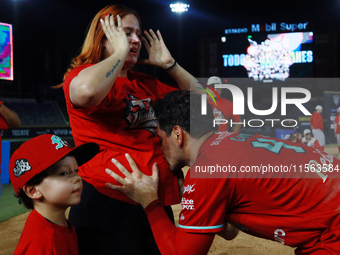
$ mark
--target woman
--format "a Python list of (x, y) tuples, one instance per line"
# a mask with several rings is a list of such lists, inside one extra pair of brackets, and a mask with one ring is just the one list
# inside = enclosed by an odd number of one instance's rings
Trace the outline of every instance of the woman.
[(72, 207), (70, 214), (70, 220), (77, 231), (80, 254), (159, 254), (158, 248), (155, 243), (146, 217), (141, 207), (136, 205), (124, 195), (106, 187), (105, 183), (108, 179), (105, 169), (112, 168), (112, 157), (129, 167), (124, 155), (128, 152), (134, 158), (143, 172), (151, 175), (152, 164), (156, 161), (160, 169), (160, 195), (163, 206), (167, 206), (170, 218), (172, 213), (170, 205), (181, 202), (175, 173), (171, 172), (168, 165), (164, 159), (156, 132), (157, 124), (150, 104), (167, 93), (176, 89), (159, 81), (154, 77), (130, 70), (137, 62), (142, 40), (149, 54), (149, 59), (142, 62), (162, 68), (176, 81), (180, 89), (189, 89), (192, 76), (175, 62), (164, 43), (161, 34), (157, 30), (157, 35), (151, 30), (143, 32), (148, 40), (142, 37), (140, 27), (140, 20), (138, 14), (133, 10), (121, 5), (112, 5), (104, 8), (94, 17), (79, 56), (73, 59), (71, 66), (65, 74), (63, 86), (72, 132), (76, 145), (92, 141), (97, 142), (100, 146), (100, 152), (92, 161), (82, 166), (79, 170), (84, 182), (82, 201), (78, 206)]

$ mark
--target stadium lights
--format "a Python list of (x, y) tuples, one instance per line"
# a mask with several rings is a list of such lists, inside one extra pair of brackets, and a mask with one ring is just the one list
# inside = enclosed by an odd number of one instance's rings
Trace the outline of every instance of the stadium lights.
[(179, 3), (173, 3), (175, 4), (170, 4), (170, 7), (172, 12), (176, 12), (180, 13), (188, 11), (188, 9), (190, 6), (189, 4)]

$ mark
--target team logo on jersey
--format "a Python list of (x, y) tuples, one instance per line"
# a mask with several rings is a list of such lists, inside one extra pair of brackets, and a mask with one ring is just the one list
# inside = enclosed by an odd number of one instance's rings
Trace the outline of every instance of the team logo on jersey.
[(188, 199), (184, 197), (182, 197), (181, 203), (183, 211), (184, 210), (193, 210), (195, 209), (194, 204), (194, 200), (192, 199)]
[(195, 184), (191, 185), (188, 185), (184, 186), (184, 190), (183, 195), (186, 193), (189, 194), (193, 192), (194, 190), (195, 192), (195, 187), (194, 189)]
[(157, 125), (155, 114), (153, 109), (150, 105), (152, 98), (140, 99), (136, 97), (129, 93), (124, 100), (126, 104), (126, 114), (124, 118), (129, 125), (129, 129), (146, 129), (154, 135), (156, 135), (156, 131)]
[(13, 170), (14, 174), (16, 177), (20, 177), (22, 175), (26, 172), (31, 170), (32, 168), (29, 163), (27, 159), (19, 159), (15, 161), (15, 166)]

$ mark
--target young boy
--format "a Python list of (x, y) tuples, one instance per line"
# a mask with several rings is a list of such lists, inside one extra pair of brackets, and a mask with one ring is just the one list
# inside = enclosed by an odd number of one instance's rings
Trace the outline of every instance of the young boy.
[(77, 236), (73, 227), (65, 217), (65, 212), (68, 207), (80, 203), (82, 188), (82, 182), (81, 178), (78, 174), (78, 167), (93, 158), (99, 152), (99, 146), (95, 143), (88, 143), (72, 148), (69, 145), (66, 141), (55, 135), (45, 134), (36, 137), (22, 144), (13, 154), (10, 160), (9, 167), (9, 171), (10, 179), (16, 194), (19, 199), (19, 203), (23, 203), (29, 209), (33, 209), (28, 217), (17, 247), (14, 254), (50, 254), (71, 255), (78, 254)]

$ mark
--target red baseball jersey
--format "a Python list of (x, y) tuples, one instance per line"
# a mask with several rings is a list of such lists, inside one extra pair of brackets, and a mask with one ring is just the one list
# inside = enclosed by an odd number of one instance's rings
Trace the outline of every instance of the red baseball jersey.
[(77, 237), (74, 227), (69, 223), (70, 227), (61, 226), (51, 222), (46, 219), (35, 210), (33, 210), (29, 215), (26, 222), (18, 244), (14, 253), (14, 255), (21, 255), (34, 254), (41, 255), (45, 254), (58, 255), (75, 255), (79, 254), (78, 248)]
[[(239, 115), (233, 115), (233, 103), (230, 101), (226, 99), (221, 97), (221, 103), (218, 98), (214, 98), (216, 99), (216, 103), (209, 97), (208, 103), (210, 104), (213, 110), (214, 118), (217, 119), (225, 119), (229, 121), (232, 120), (233, 123), (238, 122), (240, 122), (240, 118), (241, 119)], [(222, 131), (228, 131), (228, 126), (230, 126), (230, 123), (226, 123), (228, 124), (223, 124), (219, 125), (219, 130)]]
[[(3, 130), (7, 130), (8, 128), (8, 126), (2, 115), (0, 113), (0, 131), (2, 132)], [(0, 174), (1, 172), (1, 157), (2, 141), (2, 136), (0, 133)]]
[(177, 88), (162, 83), (154, 77), (137, 72), (130, 71), (126, 78), (118, 77), (112, 87), (108, 94), (96, 108), (80, 108), (73, 105), (70, 100), (69, 93), (70, 84), (73, 78), (77, 76), (79, 72), (90, 65), (86, 65), (77, 68), (71, 71), (66, 78), (63, 86), (70, 123), (72, 130), (72, 135), (76, 145), (88, 142), (97, 142), (100, 146), (100, 152), (90, 161), (82, 165), (79, 169), (79, 173), (84, 180), (95, 186), (98, 191), (110, 197), (120, 200), (132, 203), (123, 193), (107, 188), (104, 183), (109, 182), (118, 185), (120, 184), (106, 174), (105, 169), (108, 168), (121, 175), (120, 172), (111, 161), (114, 157), (128, 169), (131, 169), (125, 157), (125, 153), (129, 153), (138, 164), (141, 171), (148, 175), (152, 175), (152, 165), (157, 161), (160, 171), (160, 182), (159, 197), (163, 205), (172, 205), (180, 202), (180, 196), (178, 190), (177, 179), (171, 171), (163, 156), (159, 139), (156, 135), (157, 124), (154, 112), (151, 105), (154, 101)]
[(336, 134), (340, 134), (340, 115), (337, 115), (335, 119), (334, 118), (334, 123), (337, 127)]
[[(199, 152), (195, 163), (191, 168), (186, 177), (184, 191), (181, 204), (183, 209), (179, 217), (178, 230), (195, 233), (216, 233), (222, 230), (225, 220), (244, 232), (259, 237), (277, 241), (290, 246), (307, 248), (315, 245), (322, 240), (334, 237), (334, 231), (339, 227), (340, 201), (340, 186), (339, 173), (340, 161), (322, 151), (296, 143), (259, 135), (233, 134), (226, 132), (217, 132), (204, 143)], [(331, 224), (338, 224), (336, 228)], [(335, 239), (340, 239), (338, 234)], [(320, 170), (317, 174), (316, 169)]]
[(311, 117), (310, 122), (310, 123), (314, 130), (315, 129), (320, 129), (324, 131), (323, 120), (321, 114), (317, 112), (314, 112)]

